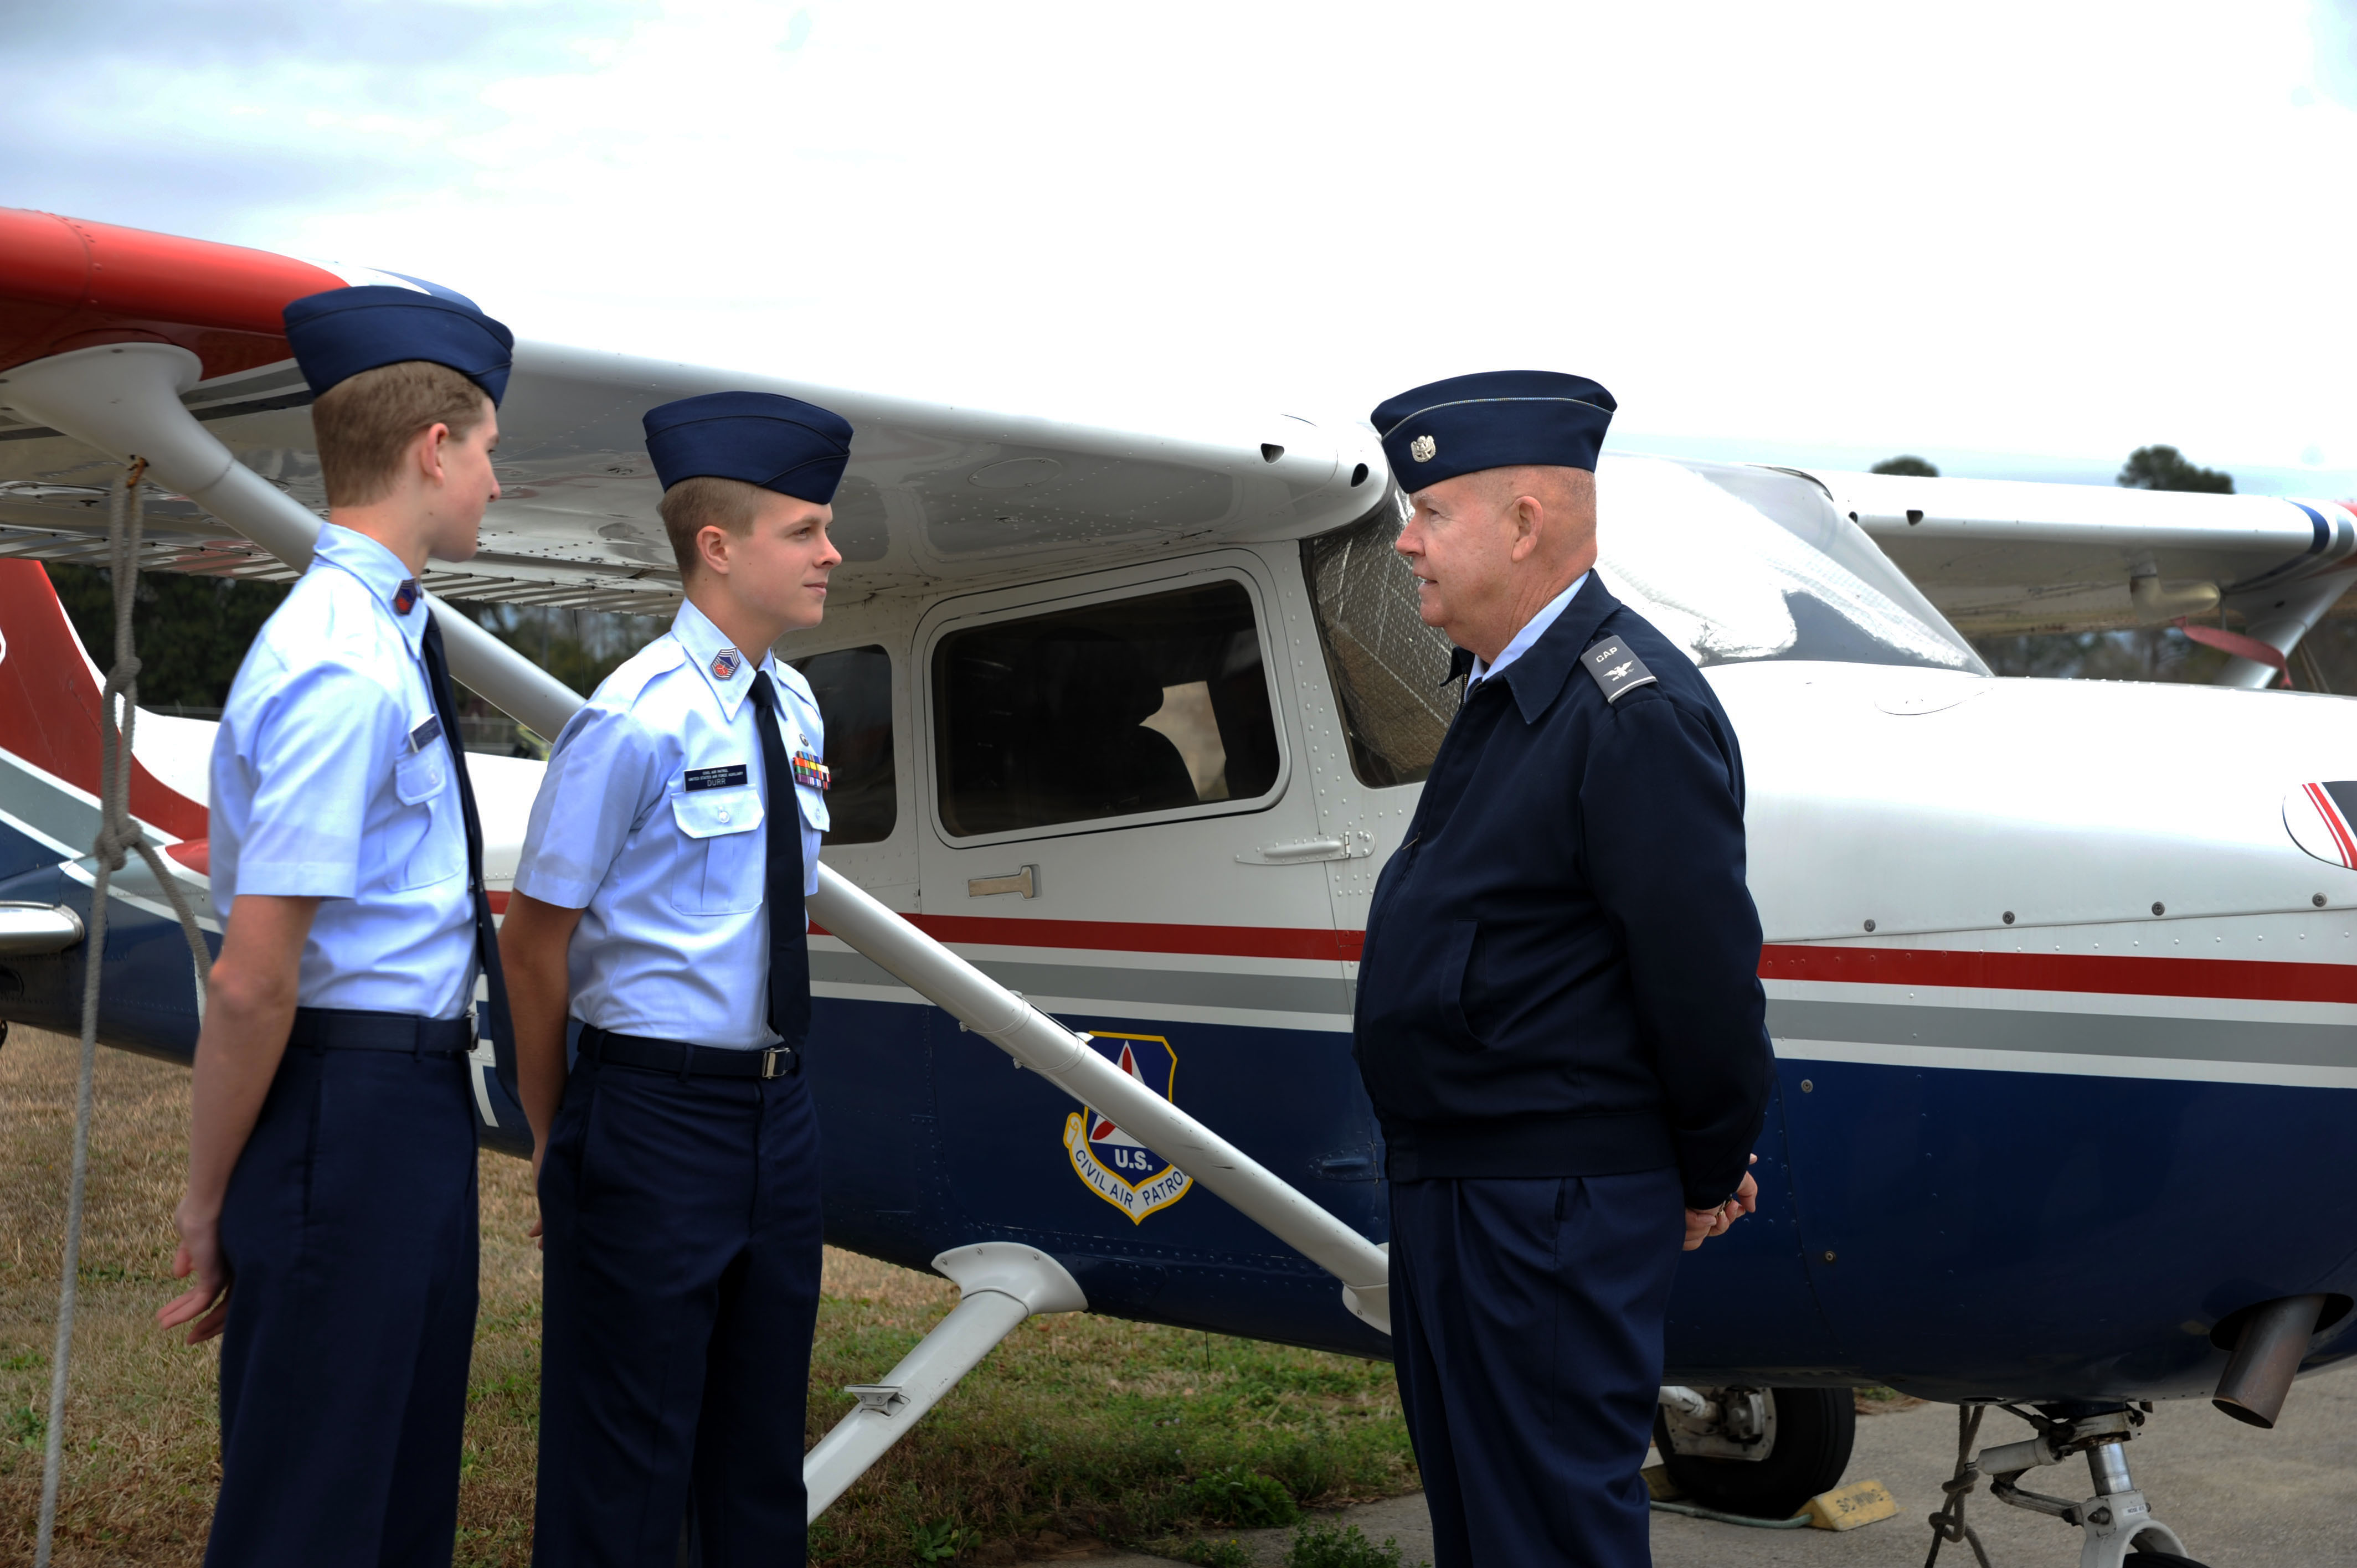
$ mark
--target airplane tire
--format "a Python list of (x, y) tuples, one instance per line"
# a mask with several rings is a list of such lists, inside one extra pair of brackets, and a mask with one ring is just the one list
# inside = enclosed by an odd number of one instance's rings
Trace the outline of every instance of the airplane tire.
[(1756, 1461), (1678, 1455), (1671, 1447), (1665, 1421), (1657, 1411), (1654, 1426), (1655, 1444), (1671, 1480), (1689, 1498), (1706, 1508), (1758, 1518), (1784, 1519), (1795, 1514), (1810, 1498), (1838, 1485), (1851, 1459), (1856, 1435), (1855, 1399), (1849, 1388), (1771, 1389), (1776, 1418), (1774, 1447), (1766, 1457)]

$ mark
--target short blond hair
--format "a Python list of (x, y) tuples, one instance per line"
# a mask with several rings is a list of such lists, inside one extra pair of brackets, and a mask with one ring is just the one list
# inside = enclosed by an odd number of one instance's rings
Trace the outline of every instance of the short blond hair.
[(317, 398), (312, 406), (313, 428), (329, 507), (365, 506), (384, 499), (394, 488), (403, 456), (412, 441), (436, 424), (446, 424), (455, 438), (466, 439), (491, 411), (491, 401), (480, 387), (455, 370), (432, 361), (408, 360), (378, 367), (350, 377)]
[(691, 476), (669, 487), (657, 508), (683, 579), (693, 575), (702, 564), (695, 542), (704, 527), (715, 526), (737, 538), (748, 537), (759, 516), (765, 489), (749, 482), (710, 476)]

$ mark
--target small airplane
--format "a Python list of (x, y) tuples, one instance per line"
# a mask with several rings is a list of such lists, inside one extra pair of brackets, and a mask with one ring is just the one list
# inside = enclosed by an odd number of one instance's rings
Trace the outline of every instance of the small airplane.
[[(1778, 1092), (1759, 1147), (1760, 1211), (1684, 1262), (1672, 1305), (1659, 1444), (1679, 1484), (1715, 1506), (1787, 1514), (1847, 1466), (1855, 1383), (2016, 1411), (2036, 1434), (1980, 1454), (1999, 1496), (2080, 1528), (2085, 1563), (2182, 1547), (2132, 1485), (2125, 1456), (2148, 1401), (2201, 1397), (2267, 1425), (2293, 1380), (2348, 1357), (2357, 1240), (2313, 1214), (2357, 1157), (2357, 706), (2316, 693), (1994, 678), (1960, 632), (2178, 623), (2231, 650), (2224, 687), (2260, 688), (2357, 575), (2357, 513), (2336, 502), (1826, 473), (1625, 456), (1598, 469), (1602, 575), (1701, 664), (1741, 735)], [(1075, 1309), (1383, 1358), (1382, 1141), (1349, 1053), (1352, 993), (1369, 897), (1455, 707), (1447, 642), (1421, 623), (1394, 540), (1405, 503), (1363, 424), (1246, 415), (1185, 435), (1087, 426), (526, 342), (518, 347), (483, 553), (427, 581), (451, 600), (667, 612), (679, 597), (638, 420), (655, 403), (736, 385), (780, 390), (843, 411), (858, 431), (834, 529), (843, 554), (825, 625), (784, 645), (826, 711), (834, 823), (812, 957), (831, 1243), (960, 1280), (966, 1304), (813, 1450), (813, 1508), (823, 1507), (1027, 1312)], [(77, 1029), (98, 817), (99, 684), (37, 562), (102, 557), (108, 489), (134, 452), (151, 459), (146, 568), (286, 581), (324, 506), (302, 381), (277, 330), (285, 300), (342, 284), (414, 280), (19, 210), (0, 218), (0, 1018)], [(201, 1003), (166, 895), (135, 858), (112, 882), (101, 1039), (185, 1062)], [(206, 722), (142, 714), (130, 804), (206, 929)], [(457, 632), (460, 678), (545, 734), (578, 702), (519, 655)], [(475, 756), (495, 907), (503, 903), (540, 765)], [(484, 1052), (476, 1077), (485, 1142), (520, 1155), (529, 1141)], [(2072, 1502), (2018, 1486), (2024, 1473), (2083, 1455), (2094, 1494)]]

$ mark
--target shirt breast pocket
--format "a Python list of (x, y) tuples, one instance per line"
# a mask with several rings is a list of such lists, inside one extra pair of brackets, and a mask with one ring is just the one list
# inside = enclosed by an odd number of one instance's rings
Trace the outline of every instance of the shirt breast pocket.
[(465, 866), (464, 830), (454, 800), (446, 797), (449, 760), (446, 747), (438, 744), (401, 757), (394, 767), (393, 792), (404, 808), (387, 834), (385, 875), (390, 886), (405, 889), (438, 883), (463, 873)]
[(674, 822), (681, 836), (673, 883), (673, 902), (683, 913), (713, 915), (740, 913), (759, 908), (765, 891), (765, 836), (753, 832), (764, 822), (764, 807), (758, 790), (748, 788), (683, 791), (670, 798)]

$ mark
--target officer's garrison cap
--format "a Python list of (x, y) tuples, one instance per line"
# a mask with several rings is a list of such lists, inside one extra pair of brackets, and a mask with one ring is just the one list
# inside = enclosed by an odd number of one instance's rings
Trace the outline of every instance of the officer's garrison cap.
[(284, 307), (284, 327), (297, 364), (315, 394), (323, 394), (350, 377), (393, 363), (418, 360), (444, 365), (472, 381), (498, 405), (512, 369), (513, 333), (462, 296), (389, 285), (366, 285), (334, 289), (296, 299)]
[(842, 416), (813, 403), (780, 394), (740, 391), (711, 393), (659, 405), (642, 416), (648, 450), (664, 489), (692, 476), (737, 479), (819, 505), (831, 504), (847, 464), (853, 428)]
[(1592, 471), (1617, 402), (1601, 385), (1586, 378), (1550, 371), (1516, 371), (1468, 374), (1415, 388), (1385, 401), (1370, 416), (1400, 488), (1411, 493), (1468, 473), (1505, 467), (1532, 466), (1566, 467)]

